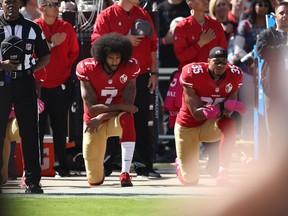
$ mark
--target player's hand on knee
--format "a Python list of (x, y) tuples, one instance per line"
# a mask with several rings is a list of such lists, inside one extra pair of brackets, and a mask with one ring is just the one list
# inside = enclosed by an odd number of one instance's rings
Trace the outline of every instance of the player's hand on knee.
[(99, 127), (102, 123), (102, 122), (99, 118), (95, 117), (95, 118), (90, 119), (85, 130), (85, 132), (88, 131), (91, 133), (97, 132)]
[(247, 111), (245, 107), (240, 101), (234, 100), (226, 100), (224, 103), (224, 108), (229, 111), (233, 111), (237, 112), (242, 115), (246, 113)]
[(203, 108), (203, 113), (207, 119), (217, 119), (221, 114), (221, 112), (219, 108), (213, 105), (208, 105)]
[(134, 114), (138, 111), (138, 109), (135, 105), (126, 103), (123, 103), (122, 106), (122, 111)]

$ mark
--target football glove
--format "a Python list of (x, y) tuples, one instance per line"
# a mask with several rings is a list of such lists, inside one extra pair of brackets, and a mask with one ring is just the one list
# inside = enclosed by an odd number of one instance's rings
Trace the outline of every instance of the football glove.
[(217, 119), (221, 114), (221, 112), (219, 108), (213, 105), (208, 105), (203, 108), (203, 113), (207, 119)]
[(240, 101), (234, 100), (226, 100), (224, 103), (224, 108), (229, 111), (233, 111), (237, 112), (241, 115), (245, 114), (247, 111), (245, 107)]

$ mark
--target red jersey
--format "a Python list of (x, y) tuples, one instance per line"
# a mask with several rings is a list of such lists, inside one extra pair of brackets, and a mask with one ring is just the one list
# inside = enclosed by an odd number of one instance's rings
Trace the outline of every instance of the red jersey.
[(116, 32), (125, 35), (127, 35), (134, 25), (136, 19), (140, 19), (147, 20), (151, 24), (153, 33), (151, 37), (144, 37), (139, 45), (133, 48), (133, 52), (132, 57), (138, 60), (140, 64), (141, 73), (147, 72), (147, 69), (150, 68), (152, 63), (151, 52), (157, 51), (157, 38), (153, 22), (150, 16), (147, 11), (140, 7), (136, 5), (133, 6), (129, 12), (129, 14), (121, 7), (116, 3), (103, 10), (97, 17), (95, 23), (93, 32), (91, 36), (91, 41), (93, 45), (94, 41), (102, 35), (107, 34), (112, 32)]
[[(204, 105), (208, 104), (212, 105), (216, 105), (221, 102), (225, 101), (225, 98), (237, 90), (242, 86), (242, 72), (240, 68), (236, 66), (231, 64), (227, 64), (226, 69), (226, 74), (224, 78), (220, 80), (216, 83), (211, 76), (208, 70), (208, 63), (201, 63), (192, 63), (184, 66), (180, 77), (180, 82), (183, 86), (192, 88), (196, 91)], [(184, 97), (182, 97), (182, 105), (180, 110), (177, 116), (177, 123), (183, 126), (188, 127), (196, 127), (202, 125), (206, 120), (197, 121), (191, 114), (186, 104)]]
[(51, 25), (46, 24), (42, 18), (39, 18), (34, 21), (41, 27), (48, 42), (53, 34), (65, 32), (67, 34), (65, 40), (59, 45), (51, 49), (50, 54), (50, 60), (49, 64), (44, 67), (46, 68), (40, 69), (38, 73), (44, 73), (45, 75), (44, 69), (47, 75), (43, 83), (42, 82), (42, 87), (47, 88), (54, 88), (64, 84), (71, 75), (71, 71), (73, 63), (74, 63), (78, 56), (79, 52), (78, 40), (77, 39), (76, 34), (71, 24), (65, 21), (56, 18), (55, 24)]
[[(135, 79), (138, 75), (140, 71), (138, 61), (134, 59), (130, 59), (127, 63), (121, 64), (115, 74), (110, 78), (103, 70), (101, 64), (94, 60), (94, 58), (88, 58), (83, 60), (77, 64), (76, 73), (78, 79), (84, 82), (90, 82), (94, 89), (96, 93), (97, 97), (97, 104), (115, 104), (122, 103), (122, 94), (123, 90), (131, 79)], [(84, 102), (84, 121), (87, 125), (90, 119), (94, 117), (89, 115), (88, 110)]]
[[(187, 64), (195, 62), (206, 62), (209, 56), (209, 53), (211, 49), (217, 46), (227, 49), (227, 43), (225, 35), (223, 28), (219, 22), (214, 19), (210, 18), (209, 16), (205, 16), (205, 23), (202, 27), (198, 22), (193, 16), (189, 16), (177, 24), (174, 33), (174, 51), (176, 56), (180, 63), (179, 68), (178, 66), (179, 71)], [(210, 30), (208, 29), (213, 29), (215, 33), (216, 38), (211, 41), (207, 44), (200, 48), (200, 46), (196, 43), (199, 41), (201, 33), (205, 30)]]

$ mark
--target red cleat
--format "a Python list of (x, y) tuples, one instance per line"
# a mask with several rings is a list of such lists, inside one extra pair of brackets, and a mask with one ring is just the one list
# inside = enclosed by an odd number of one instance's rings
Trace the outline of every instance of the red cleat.
[(126, 172), (122, 173), (121, 173), (120, 177), (119, 177), (121, 185), (121, 187), (132, 187), (133, 185), (131, 181), (131, 179), (130, 175)]

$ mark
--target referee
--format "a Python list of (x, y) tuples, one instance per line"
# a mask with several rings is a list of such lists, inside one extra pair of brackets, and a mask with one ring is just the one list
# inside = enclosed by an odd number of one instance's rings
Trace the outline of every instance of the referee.
[[(3, 146), (9, 114), (11, 110), (12, 104), (14, 104), (15, 113), (18, 122), (20, 135), (22, 140), (22, 151), (24, 162), (25, 179), (26, 187), (25, 193), (44, 193), (40, 186), (41, 172), (39, 152), (38, 123), (37, 101), (36, 84), (33, 74), (34, 71), (38, 70), (48, 64), (50, 60), (50, 52), (44, 35), (40, 27), (35, 23), (25, 18), (20, 14), (19, 10), (21, 6), (21, 0), (3, 0), (2, 6), (4, 14), (0, 18), (0, 34), (1, 50), (0, 58), (1, 62), (0, 67), (0, 152), (0, 168), (2, 168), (3, 162)], [(3, 41), (14, 36), (14, 43), (18, 37), (17, 43), (22, 43), (23, 52), (10, 53), (8, 57), (6, 51), (9, 52), (8, 48), (3, 49)], [(2, 176), (0, 176), (0, 191), (1, 193)], [(15, 44), (12, 43), (10, 51)], [(7, 40), (5, 44), (10, 44)]]

